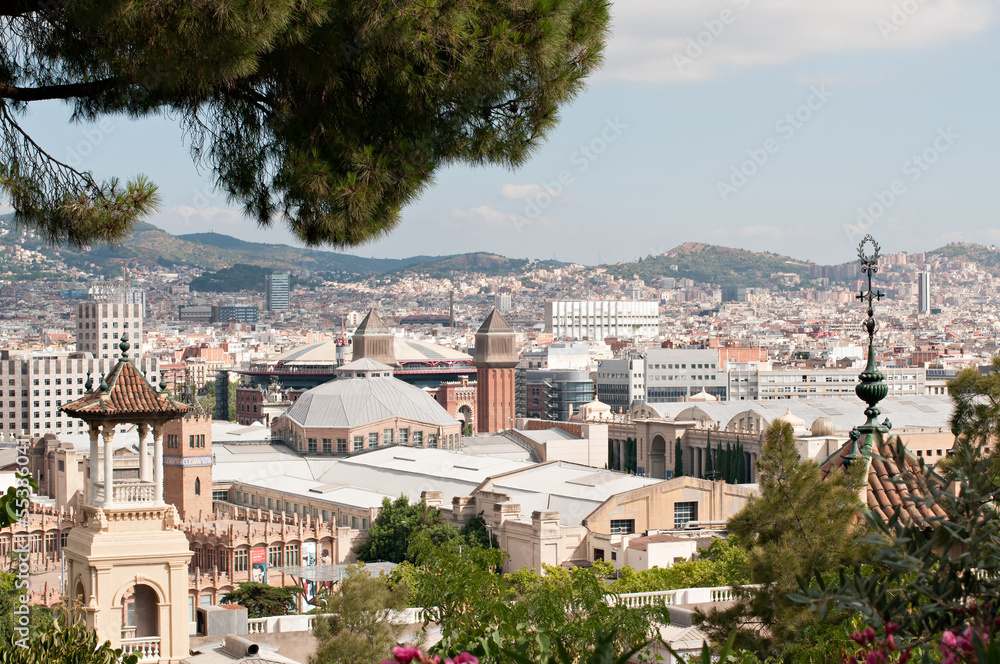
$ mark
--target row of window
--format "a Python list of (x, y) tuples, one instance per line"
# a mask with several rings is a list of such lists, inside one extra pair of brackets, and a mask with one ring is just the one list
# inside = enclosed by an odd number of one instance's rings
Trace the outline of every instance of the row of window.
[[(265, 509), (279, 512), (284, 511), (287, 515), (298, 514), (305, 516), (310, 513), (309, 505), (302, 505), (282, 500), (241, 491), (235, 491), (235, 502), (255, 508)], [(350, 527), (354, 529), (368, 530), (369, 524), (368, 519), (345, 513), (338, 514), (326, 509), (312, 508), (311, 513), (313, 518), (318, 519), (322, 518), (323, 522), (339, 523), (341, 527)], [(213, 492), (213, 500), (228, 500), (227, 491)]]
[(56, 533), (44, 533), (44, 540), (42, 532), (29, 534), (19, 533), (12, 536), (0, 535), (0, 557), (7, 558), (11, 553), (13, 544), (15, 549), (22, 550), (26, 548), (31, 554), (54, 553), (67, 546), (68, 531)]
[[(412, 431), (408, 428), (401, 428), (397, 430), (386, 428), (381, 435), (377, 432), (370, 432), (366, 435), (354, 435), (350, 442), (345, 438), (336, 438), (336, 453), (345, 454), (349, 452), (359, 452), (396, 444), (417, 447), (424, 447), (426, 442), (426, 448), (439, 448), (439, 441), (445, 449), (455, 449), (460, 441), (460, 434), (446, 434), (440, 441), (437, 433), (428, 433), (418, 430)], [(325, 438), (321, 439), (306, 437), (304, 443), (298, 434), (293, 434), (297, 448), (301, 451), (316, 453), (333, 453), (333, 439)]]

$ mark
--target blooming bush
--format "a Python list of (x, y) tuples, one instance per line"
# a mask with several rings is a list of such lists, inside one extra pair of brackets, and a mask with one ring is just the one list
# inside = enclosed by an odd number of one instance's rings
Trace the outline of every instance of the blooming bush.
[[(414, 646), (397, 646), (392, 649), (394, 660), (384, 660), (381, 664), (442, 664), (441, 656), (427, 654), (423, 652), (418, 648)], [(444, 659), (443, 664), (479, 664), (479, 659), (467, 652), (463, 652), (452, 658), (448, 658)]]

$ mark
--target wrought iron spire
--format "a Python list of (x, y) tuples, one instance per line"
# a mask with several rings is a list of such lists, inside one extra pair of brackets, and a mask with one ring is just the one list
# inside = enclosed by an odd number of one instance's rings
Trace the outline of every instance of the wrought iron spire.
[[(848, 463), (854, 459), (870, 455), (875, 432), (887, 433), (891, 425), (887, 418), (883, 424), (878, 423), (877, 419), (881, 412), (876, 405), (889, 394), (885, 377), (878, 369), (875, 362), (874, 337), (878, 327), (874, 317), (874, 303), (880, 301), (884, 294), (879, 290), (873, 289), (872, 281), (879, 268), (880, 247), (870, 234), (864, 237), (858, 248), (858, 255), (862, 273), (867, 277), (867, 291), (862, 291), (855, 297), (866, 305), (866, 317), (861, 326), (867, 334), (869, 342), (868, 346), (867, 363), (859, 378), (860, 382), (856, 387), (856, 395), (868, 405), (864, 412), (867, 418), (867, 422), (851, 431), (852, 448), (846, 458)], [(865, 254), (866, 245), (871, 245), (872, 254)]]

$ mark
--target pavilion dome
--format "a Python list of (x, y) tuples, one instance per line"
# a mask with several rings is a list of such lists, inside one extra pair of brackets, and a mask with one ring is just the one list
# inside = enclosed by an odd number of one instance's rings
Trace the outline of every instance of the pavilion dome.
[(460, 424), (440, 404), (425, 391), (392, 376), (392, 367), (365, 357), (337, 368), (338, 378), (304, 392), (283, 415), (303, 428), (352, 428), (397, 418), (437, 426), (447, 426)]

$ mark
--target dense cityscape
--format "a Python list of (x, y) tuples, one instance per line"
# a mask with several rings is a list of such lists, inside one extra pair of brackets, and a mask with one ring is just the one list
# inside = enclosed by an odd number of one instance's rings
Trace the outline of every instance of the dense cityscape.
[(134, 2), (0, 2), (0, 664), (903, 664), (1000, 663), (1000, 242), (994, 180), (996, 121), (997, 6), (988, 0), (814, 0), (809, 5), (741, 0), (610, 0)]

